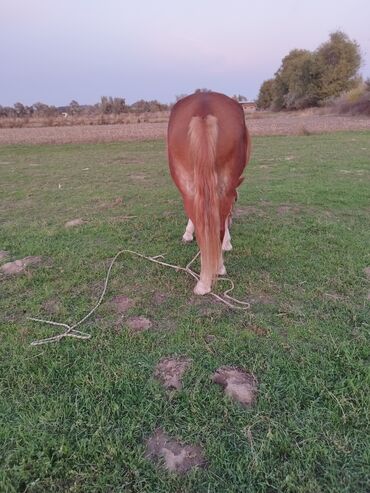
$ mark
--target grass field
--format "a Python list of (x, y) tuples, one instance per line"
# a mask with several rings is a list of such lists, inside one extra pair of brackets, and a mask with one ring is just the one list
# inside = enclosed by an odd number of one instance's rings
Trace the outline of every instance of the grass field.
[[(370, 266), (370, 132), (358, 132), (295, 137), (255, 137), (253, 156), (242, 187), (231, 234), (234, 250), (226, 255), (226, 268), (236, 284), (235, 295), (252, 303), (249, 312), (232, 311), (209, 297), (197, 298), (191, 293), (195, 282), (182, 274), (127, 255), (117, 260), (104, 304), (82, 328), (93, 335), (89, 341), (66, 339), (57, 344), (32, 347), (30, 341), (56, 333), (53, 329), (27, 320), (28, 315), (70, 323), (81, 319), (99, 297), (109, 262), (120, 248), (129, 248), (148, 255), (164, 254), (166, 260), (184, 266), (196, 252), (196, 245), (183, 245), (180, 240), (186, 223), (180, 198), (168, 175), (164, 142), (159, 141), (57, 146), (0, 146), (1, 226), (0, 250), (10, 251), (9, 261), (32, 255), (44, 257), (42, 263), (17, 276), (0, 277), (0, 388), (0, 492), (9, 492), (285, 492), (369, 492), (369, 304), (370, 283), (363, 269)], [(180, 477), (147, 460), (145, 442), (159, 427), (182, 442), (202, 446), (208, 465)], [(254, 374), (259, 381), (257, 402), (248, 410), (227, 398), (210, 377), (222, 365), (234, 365)], [(169, 394), (153, 376), (155, 366), (163, 356), (184, 355), (193, 361), (184, 376), (182, 389)], [(131, 316), (144, 316), (152, 322), (152, 328), (136, 333), (126, 325)], [(128, 296), (133, 304), (120, 315), (111, 300), (118, 295)], [(85, 225), (65, 229), (65, 221), (83, 217)]]

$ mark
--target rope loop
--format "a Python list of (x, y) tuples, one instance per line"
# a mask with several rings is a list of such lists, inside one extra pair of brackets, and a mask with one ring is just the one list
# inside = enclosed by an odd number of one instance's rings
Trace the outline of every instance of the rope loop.
[[(170, 264), (158, 259), (164, 259), (164, 255), (146, 256), (140, 253), (130, 250), (125, 249), (118, 252), (112, 260), (109, 266), (105, 279), (103, 291), (96, 305), (79, 321), (73, 325), (36, 318), (27, 317), (33, 321), (64, 328), (65, 330), (59, 334), (46, 338), (33, 341), (30, 345), (34, 346), (41, 345), (59, 341), (66, 337), (70, 337), (85, 340), (91, 339), (91, 334), (86, 333), (76, 329), (92, 315), (101, 304), (106, 292), (111, 271), (114, 264), (119, 256), (124, 253), (128, 253), (169, 268), (173, 268), (176, 272), (183, 271), (191, 276), (198, 281), (200, 276), (190, 268), (200, 254), (200, 250), (185, 267)], [(232, 309), (241, 310), (248, 310), (251, 305), (247, 302), (241, 301), (228, 294), (234, 289), (234, 282), (230, 279), (225, 277), (221, 277), (217, 280), (229, 282), (231, 286), (221, 296), (211, 291), (209, 294)]]

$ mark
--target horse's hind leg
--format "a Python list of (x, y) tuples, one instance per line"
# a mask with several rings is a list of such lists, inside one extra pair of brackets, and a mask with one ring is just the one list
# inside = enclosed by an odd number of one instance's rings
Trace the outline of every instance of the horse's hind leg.
[(189, 219), (187, 224), (186, 229), (182, 238), (183, 242), (187, 243), (193, 241), (194, 236), (194, 230), (195, 230), (193, 222)]

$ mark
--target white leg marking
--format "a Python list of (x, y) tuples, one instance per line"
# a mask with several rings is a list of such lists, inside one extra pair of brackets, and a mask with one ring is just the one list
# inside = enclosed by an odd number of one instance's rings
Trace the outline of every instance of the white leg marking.
[(226, 268), (225, 268), (223, 256), (222, 251), (221, 253), (219, 266), (218, 275), (219, 275), (223, 276), (227, 274)]
[(185, 232), (182, 238), (183, 241), (187, 243), (193, 241), (194, 227), (194, 225), (190, 219), (189, 219), (187, 224)]
[(229, 230), (228, 221), (228, 219), (226, 219), (225, 224), (225, 232), (222, 245), (222, 250), (225, 251), (231, 251), (232, 249), (231, 238)]
[(198, 295), (203, 295), (209, 293), (211, 290), (211, 286), (207, 283), (202, 282), (204, 281), (199, 280), (196, 285), (194, 289), (194, 293)]

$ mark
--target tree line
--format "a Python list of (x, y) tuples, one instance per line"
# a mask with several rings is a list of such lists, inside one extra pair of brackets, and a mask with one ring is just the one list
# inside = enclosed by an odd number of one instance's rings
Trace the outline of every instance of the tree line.
[(260, 109), (270, 109), (274, 111), (301, 109), (309, 107), (319, 106), (327, 104), (331, 99), (335, 98), (357, 86), (362, 81), (358, 71), (361, 65), (361, 57), (360, 48), (356, 41), (350, 40), (348, 36), (340, 30), (330, 34), (329, 40), (320, 45), (315, 51), (300, 49), (293, 49), (288, 55), (283, 58), (281, 64), (274, 77), (263, 82), (260, 89), (256, 105)]
[(102, 96), (99, 103), (91, 105), (80, 105), (77, 101), (72, 100), (69, 105), (57, 107), (53, 105), (49, 105), (39, 102), (29, 106), (23, 104), (19, 102), (15, 103), (12, 107), (8, 106), (0, 106), (0, 117), (10, 117), (14, 118), (31, 117), (53, 117), (64, 114), (73, 115), (112, 115), (132, 112), (133, 113), (164, 111), (169, 109), (169, 105), (163, 104), (156, 100), (152, 100), (148, 101), (141, 99), (130, 105), (126, 103), (125, 98), (119, 97), (112, 97)]
[[(147, 100), (141, 99), (130, 105), (127, 104), (125, 98), (102, 96), (99, 103), (91, 105), (80, 105), (76, 100), (72, 100), (67, 106), (56, 106), (38, 102), (30, 106), (25, 105), (19, 102), (15, 103), (12, 107), (8, 106), (0, 106), (0, 117), (22, 118), (27, 117), (55, 117), (62, 114), (83, 116), (96, 115), (118, 115), (124, 113), (144, 113), (164, 111), (170, 110), (173, 104), (165, 104), (161, 103), (157, 100)], [(247, 101), (246, 97), (239, 94), (232, 97), (240, 102)], [(204, 92), (209, 92), (209, 89), (202, 88), (194, 91), (195, 93)], [(176, 95), (176, 101), (188, 95), (186, 94)]]

